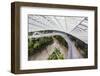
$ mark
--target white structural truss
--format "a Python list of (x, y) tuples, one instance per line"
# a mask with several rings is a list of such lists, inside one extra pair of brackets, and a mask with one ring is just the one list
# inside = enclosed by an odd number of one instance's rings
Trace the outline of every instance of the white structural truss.
[(28, 32), (31, 32), (43, 30), (54, 30), (61, 31), (66, 33), (71, 34), (71, 35), (76, 37), (88, 44), (88, 17), (74, 16), (52, 16), (38, 15), (28, 15), (28, 29), (29, 27)]

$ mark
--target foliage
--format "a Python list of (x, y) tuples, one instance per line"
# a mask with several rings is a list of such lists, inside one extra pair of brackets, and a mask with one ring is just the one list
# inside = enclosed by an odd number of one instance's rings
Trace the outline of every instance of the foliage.
[(33, 33), (34, 32), (28, 32), (28, 34), (30, 37)]
[(53, 43), (53, 38), (51, 37), (42, 37), (38, 38), (34, 38), (28, 39), (28, 49), (29, 53), (28, 51), (29, 55), (29, 56), (33, 55), (33, 54), (38, 52), (42, 50), (44, 48)]
[(81, 49), (81, 51), (82, 49), (84, 53), (83, 56), (85, 58), (89, 57), (88, 56), (88, 45), (83, 42), (82, 41), (77, 39), (75, 42), (75, 45), (76, 47)]
[(59, 42), (60, 44), (68, 48), (68, 44), (65, 39), (61, 36), (57, 35), (55, 35), (54, 38), (56, 38)]
[(73, 37), (73, 36), (68, 34), (68, 37), (74, 42), (75, 42), (76, 49), (77, 48), (81, 49), (84, 53), (82, 54), (84, 58), (87, 58), (88, 56), (88, 44), (85, 43), (79, 39), (75, 37)]
[(63, 53), (62, 55), (60, 51), (60, 50), (56, 48), (55, 48), (53, 52), (48, 58), (48, 60), (53, 60), (64, 59)]

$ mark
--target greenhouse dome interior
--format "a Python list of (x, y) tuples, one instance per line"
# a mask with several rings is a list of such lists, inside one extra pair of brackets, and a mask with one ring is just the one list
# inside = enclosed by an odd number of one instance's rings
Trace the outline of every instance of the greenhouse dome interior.
[[(63, 59), (72, 59), (87, 58), (88, 56), (88, 17), (80, 16), (59, 16), (53, 15), (55, 16), (51, 15), (35, 15), (29, 14), (28, 17), (28, 38), (29, 44), (28, 42), (29, 46), (29, 60), (41, 60), (46, 59), (50, 60)], [(38, 53), (36, 52), (39, 50), (43, 50)], [(33, 42), (35, 43), (32, 43)]]

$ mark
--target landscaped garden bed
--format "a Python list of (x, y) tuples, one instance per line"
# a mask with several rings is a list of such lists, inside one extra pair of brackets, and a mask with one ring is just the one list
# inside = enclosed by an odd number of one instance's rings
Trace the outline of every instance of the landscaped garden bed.
[(28, 51), (29, 56), (30, 56), (38, 52), (42, 51), (42, 49), (43, 49), (49, 45), (53, 43), (53, 39), (50, 35), (50, 37), (46, 37), (34, 38), (28, 39), (28, 47), (29, 51), (28, 49), (29, 53)]

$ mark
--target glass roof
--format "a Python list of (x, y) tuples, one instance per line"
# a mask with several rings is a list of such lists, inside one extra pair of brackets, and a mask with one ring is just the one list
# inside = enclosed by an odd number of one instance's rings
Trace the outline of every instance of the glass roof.
[(38, 15), (28, 15), (28, 29), (29, 27), (28, 32), (31, 32), (43, 30), (55, 30), (64, 32), (72, 35), (78, 38), (86, 43), (88, 43), (88, 17), (78, 16), (52, 16)]

